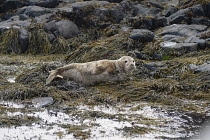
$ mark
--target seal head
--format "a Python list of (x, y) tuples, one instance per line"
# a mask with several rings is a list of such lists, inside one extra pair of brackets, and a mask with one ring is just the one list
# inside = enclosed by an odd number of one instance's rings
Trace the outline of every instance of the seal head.
[(135, 62), (133, 58), (129, 56), (124, 56), (119, 59), (117, 60), (119, 61), (118, 64), (121, 70), (121, 71), (128, 72), (132, 72), (135, 68), (136, 70)]

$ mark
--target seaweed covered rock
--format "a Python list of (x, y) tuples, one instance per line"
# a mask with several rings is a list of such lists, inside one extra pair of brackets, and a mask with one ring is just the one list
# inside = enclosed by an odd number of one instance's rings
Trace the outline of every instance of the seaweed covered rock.
[(146, 29), (136, 29), (132, 30), (130, 37), (131, 38), (135, 40), (141, 40), (141, 42), (149, 42), (153, 41), (154, 37), (154, 36), (153, 32), (150, 31)]
[[(205, 0), (202, 2), (204, 3), (200, 3), (198, 4), (197, 2), (193, 1), (192, 2), (191, 0), (192, 4), (188, 4), (189, 6), (186, 5), (186, 8), (180, 9), (176, 12), (171, 15), (167, 18), (170, 24), (177, 24), (184, 23), (191, 24), (191, 22), (192, 22), (194, 18), (198, 17), (202, 17), (204, 18), (209, 17), (207, 8), (208, 6), (207, 0), (205, 3)], [(201, 21), (200, 24), (202, 24)], [(194, 2), (194, 5), (193, 3)]]
[(140, 28), (152, 30), (162, 27), (166, 26), (167, 24), (167, 19), (164, 17), (148, 16), (143, 16), (139, 15), (141, 16), (129, 17), (124, 18), (123, 22), (122, 23), (130, 26), (136, 29)]
[(72, 4), (59, 8), (60, 11), (63, 12), (63, 16), (64, 15), (72, 20), (80, 27), (92, 27), (98, 26), (103, 24), (112, 23), (118, 23), (124, 18), (124, 14), (123, 9), (118, 3), (110, 3), (106, 1), (85, 1), (83, 2), (76, 2)]

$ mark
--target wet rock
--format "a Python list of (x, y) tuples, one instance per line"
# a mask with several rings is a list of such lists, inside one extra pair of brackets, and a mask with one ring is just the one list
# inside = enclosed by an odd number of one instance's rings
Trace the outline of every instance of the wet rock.
[(80, 32), (76, 24), (71, 21), (67, 20), (62, 20), (57, 22), (54, 20), (50, 22), (45, 24), (44, 27), (45, 30), (50, 32), (57, 36), (61, 36), (67, 39), (71, 38), (75, 36)]
[(193, 25), (179, 24), (173, 24), (175, 25), (170, 25), (158, 30), (158, 31), (155, 32), (159, 34), (158, 35), (164, 36), (165, 35), (171, 35), (186, 36), (194, 36), (201, 32), (205, 31), (205, 29), (206, 31), (208, 27), (204, 25), (199, 25), (191, 24)]
[(27, 6), (22, 8), (21, 8), (17, 10), (16, 14), (18, 15), (25, 14), (29, 16), (30, 17), (35, 17), (50, 13), (53, 11), (50, 9), (38, 6)]
[(153, 41), (154, 37), (153, 31), (152, 33), (150, 30), (144, 29), (133, 29), (132, 32), (131, 32), (129, 37), (132, 39), (136, 40), (140, 40), (144, 42), (149, 42)]
[(20, 29), (19, 30), (19, 34), (18, 38), (19, 36), (19, 41), (22, 49), (21, 52), (23, 53), (27, 50), (28, 46), (28, 41), (29, 35), (27, 30), (23, 28), (22, 28)]
[(165, 52), (170, 51), (176, 50), (179, 51), (184, 50), (192, 52), (190, 51), (196, 51), (198, 48), (198, 43), (183, 43), (169, 42), (168, 41), (160, 43), (160, 47), (164, 49), (164, 51), (167, 51)]
[(158, 69), (166, 69), (167, 67), (165, 63), (159, 62), (150, 62), (152, 63), (147, 63), (143, 65), (145, 67), (150, 70), (154, 71)]
[(190, 64), (189, 66), (188, 66), (190, 70), (196, 72), (194, 73), (201, 72), (209, 72), (210, 70), (210, 62), (206, 62), (208, 63), (205, 63), (201, 65)]
[(40, 98), (36, 98), (32, 99), (32, 103), (34, 107), (38, 108), (42, 108), (50, 105), (54, 103), (54, 101), (52, 97), (38, 97)]
[(14, 30), (14, 28), (18, 29), (16, 28), (20, 29), (21, 27), (26, 28), (30, 26), (31, 25), (31, 21), (30, 19), (28, 20), (23, 20), (25, 21), (19, 20), (19, 16), (13, 16), (15, 17), (11, 17), (10, 19), (0, 22), (0, 34), (1, 34), (7, 30), (13, 28)]

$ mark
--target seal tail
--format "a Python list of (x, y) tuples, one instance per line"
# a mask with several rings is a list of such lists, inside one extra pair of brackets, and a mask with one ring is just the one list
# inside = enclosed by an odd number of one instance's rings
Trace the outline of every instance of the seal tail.
[(63, 76), (59, 75), (58, 76), (58, 71), (56, 70), (52, 70), (51, 72), (50, 70), (50, 75), (48, 77), (46, 81), (46, 85), (52, 82), (54, 78), (55, 79), (56, 77), (63, 78)]

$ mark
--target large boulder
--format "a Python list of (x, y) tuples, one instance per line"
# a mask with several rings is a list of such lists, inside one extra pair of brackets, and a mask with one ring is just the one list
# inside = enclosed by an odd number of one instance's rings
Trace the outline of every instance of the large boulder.
[(45, 24), (44, 27), (45, 30), (50, 32), (57, 36), (61, 36), (65, 38), (66, 39), (67, 39), (71, 38), (80, 33), (80, 32), (76, 24), (71, 21), (67, 20), (62, 20), (57, 22), (54, 20), (50, 22)]

